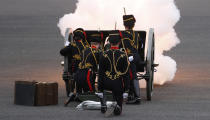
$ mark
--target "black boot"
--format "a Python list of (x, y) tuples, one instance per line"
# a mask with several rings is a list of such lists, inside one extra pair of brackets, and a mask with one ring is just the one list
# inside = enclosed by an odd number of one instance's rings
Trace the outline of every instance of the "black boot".
[(70, 93), (68, 99), (64, 102), (64, 106), (67, 107), (70, 102), (73, 101), (74, 101), (75, 95), (74, 93)]
[(104, 98), (100, 98), (101, 106), (101, 113), (105, 113), (107, 111), (107, 107), (105, 98), (103, 97)]
[(122, 107), (121, 107), (118, 105), (117, 105), (114, 110), (114, 115), (120, 115), (122, 112)]
[(62, 78), (63, 76), (64, 83), (65, 81), (66, 93), (67, 97), (69, 97), (70, 91), (70, 74), (69, 76), (68, 72), (64, 72)]
[(107, 111), (105, 113), (105, 117), (110, 117), (115, 114), (114, 112), (115, 110), (116, 109), (116, 111), (117, 114), (119, 111), (119, 109), (117, 109), (116, 108), (118, 108), (115, 106), (118, 106), (116, 102), (114, 102), (109, 106), (111, 107), (107, 108)]
[(101, 113), (103, 113), (104, 114), (107, 110), (107, 106), (105, 105), (103, 106), (102, 104), (101, 109)]
[(136, 97), (133, 99), (131, 99), (126, 102), (126, 104), (141, 104), (141, 98), (140, 97)]
[(77, 93), (74, 98), (74, 101), (78, 102), (82, 102), (79, 98)]

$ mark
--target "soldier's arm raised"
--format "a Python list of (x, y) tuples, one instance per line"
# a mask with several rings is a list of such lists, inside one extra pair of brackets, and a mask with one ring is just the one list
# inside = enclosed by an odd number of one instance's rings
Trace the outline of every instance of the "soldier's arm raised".
[(65, 56), (70, 55), (72, 51), (72, 47), (71, 46), (68, 46), (64, 47), (64, 48), (60, 50), (60, 54), (63, 56)]

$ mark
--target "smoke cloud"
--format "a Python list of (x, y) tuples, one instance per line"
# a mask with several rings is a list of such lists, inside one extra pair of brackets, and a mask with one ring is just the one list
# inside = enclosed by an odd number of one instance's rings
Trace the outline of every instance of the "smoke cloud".
[(71, 28), (73, 29), (81, 27), (87, 30), (99, 30), (97, 29), (106, 30), (112, 30), (115, 26), (115, 22), (117, 22), (117, 29), (124, 29), (122, 17), (124, 14), (123, 8), (126, 8), (126, 14), (133, 14), (136, 18), (137, 21), (134, 30), (147, 30), (150, 28), (155, 28), (155, 38), (156, 42), (155, 44), (156, 54), (155, 63), (160, 63), (155, 74), (155, 78), (154, 82), (161, 85), (168, 81), (173, 80), (176, 72), (176, 63), (171, 57), (162, 55), (164, 51), (168, 51), (175, 46), (180, 43), (180, 41), (177, 36), (174, 27), (180, 18), (180, 12), (177, 7), (174, 0), (78, 0), (77, 7), (74, 13), (67, 14), (60, 18), (58, 25), (60, 29), (62, 35), (64, 36), (66, 28)]

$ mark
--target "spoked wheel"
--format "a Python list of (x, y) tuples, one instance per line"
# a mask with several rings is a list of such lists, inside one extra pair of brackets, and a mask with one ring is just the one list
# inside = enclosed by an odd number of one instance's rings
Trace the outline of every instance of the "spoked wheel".
[(154, 74), (154, 55), (155, 51), (154, 36), (154, 29), (150, 29), (149, 31), (148, 40), (148, 45), (146, 57), (146, 77), (147, 75), (146, 80), (146, 88), (147, 100), (150, 101), (151, 101), (152, 94), (153, 90), (153, 86)]

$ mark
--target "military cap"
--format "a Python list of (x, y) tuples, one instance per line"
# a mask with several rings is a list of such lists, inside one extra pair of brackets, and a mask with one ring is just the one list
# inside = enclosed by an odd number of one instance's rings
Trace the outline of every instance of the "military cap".
[(98, 31), (93, 31), (89, 33), (88, 34), (88, 38), (90, 41), (91, 42), (102, 42), (103, 38), (103, 33)]
[(125, 15), (124, 14), (123, 19), (124, 26), (129, 26), (133, 27), (136, 21), (134, 16), (132, 15)]
[(84, 30), (85, 29), (79, 28), (73, 31), (74, 39), (76, 40), (81, 39), (85, 40), (87, 35), (86, 34)]
[(114, 31), (110, 31), (109, 34), (109, 42), (114, 44), (118, 44), (117, 43), (121, 42), (122, 36), (122, 35), (121, 31), (117, 30), (112, 30)]

